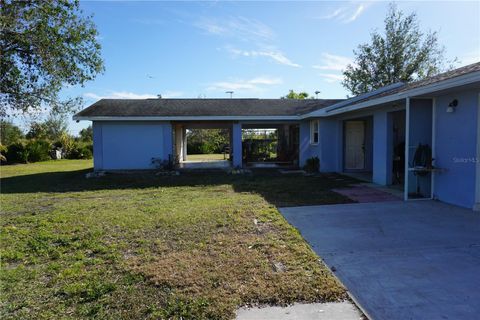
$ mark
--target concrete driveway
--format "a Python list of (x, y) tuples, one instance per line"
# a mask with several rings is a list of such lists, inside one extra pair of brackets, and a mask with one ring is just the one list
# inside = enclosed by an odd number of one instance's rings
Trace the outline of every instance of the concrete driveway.
[(369, 203), (283, 208), (279, 209), (289, 222), (298, 229), (315, 251), (335, 273), (367, 315), (372, 319), (478, 319), (480, 312), (480, 213), (433, 201), (417, 201), (415, 202), (399, 202)]

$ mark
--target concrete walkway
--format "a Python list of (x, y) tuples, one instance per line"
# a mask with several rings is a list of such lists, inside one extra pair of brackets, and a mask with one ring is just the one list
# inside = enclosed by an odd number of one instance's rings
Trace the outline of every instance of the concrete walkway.
[(252, 308), (242, 308), (237, 311), (237, 320), (321, 320), (358, 320), (362, 319), (362, 315), (352, 303), (345, 301), (346, 302), (328, 303), (300, 304), (296, 304), (286, 307), (274, 307)]
[(298, 229), (316, 252), (335, 272), (367, 315), (373, 319), (478, 319), (480, 312), (480, 213), (433, 201), (407, 202), (368, 203), (287, 208), (279, 209), (290, 223)]
[(226, 169), (231, 168), (231, 164), (229, 160), (195, 160), (191, 161), (183, 161), (176, 165), (178, 169), (189, 170), (194, 170), (217, 169)]

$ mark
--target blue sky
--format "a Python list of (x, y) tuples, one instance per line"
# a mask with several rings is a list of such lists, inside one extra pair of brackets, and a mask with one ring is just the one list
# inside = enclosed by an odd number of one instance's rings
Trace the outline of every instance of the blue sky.
[[(234, 97), (277, 98), (287, 93), (289, 89), (306, 91), (312, 94), (317, 90), (321, 91), (319, 98), (344, 98), (347, 93), (341, 85), (341, 71), (351, 60), (356, 46), (369, 40), (371, 31), (382, 28), (389, 2), (148, 2), (84, 2), (80, 4), (86, 14), (92, 14), (99, 31), (106, 71), (82, 88), (76, 87), (66, 88), (63, 93), (67, 96), (84, 96), (86, 106), (103, 97), (132, 98), (146, 98), (161, 94), (166, 98), (226, 98), (225, 91), (234, 90)], [(400, 9), (406, 12), (417, 11), (421, 29), (438, 31), (440, 43), (445, 45), (447, 58), (457, 57), (460, 61), (459, 66), (480, 60), (480, 2), (426, 2), (397, 2)], [(74, 134), (90, 122), (71, 123), (70, 129)]]

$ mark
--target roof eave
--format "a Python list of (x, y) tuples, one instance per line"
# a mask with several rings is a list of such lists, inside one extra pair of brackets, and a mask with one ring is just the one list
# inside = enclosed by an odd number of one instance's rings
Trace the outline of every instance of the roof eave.
[(84, 116), (74, 115), (73, 118), (74, 121), (143, 121), (233, 121), (250, 120), (273, 121), (285, 121), (287, 120), (296, 121), (301, 119), (298, 115), (284, 116)]
[(471, 84), (476, 82), (480, 82), (480, 71), (476, 71), (471, 73), (437, 82), (432, 84), (412, 89), (375, 99), (356, 104), (354, 104), (329, 111), (323, 109), (306, 114), (300, 117), (302, 119), (317, 117), (325, 117), (339, 114), (362, 109), (379, 105), (395, 101), (409, 97), (414, 97), (432, 93), (453, 88)]

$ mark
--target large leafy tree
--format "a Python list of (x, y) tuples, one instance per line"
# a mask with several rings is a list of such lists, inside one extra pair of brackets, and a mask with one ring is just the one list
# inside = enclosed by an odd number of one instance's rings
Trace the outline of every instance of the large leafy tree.
[(371, 42), (359, 45), (355, 52), (355, 63), (348, 65), (344, 73), (343, 86), (355, 95), (367, 92), (397, 82), (409, 82), (431, 76), (444, 70), (444, 47), (439, 45), (436, 31), (425, 33), (420, 30), (418, 19), (415, 13), (406, 15), (393, 4), (390, 4), (389, 11), (385, 19), (385, 29), (383, 34), (376, 31), (371, 34)]
[(60, 139), (63, 134), (68, 132), (68, 127), (67, 120), (65, 116), (61, 114), (57, 114), (51, 113), (45, 121), (41, 122), (32, 122), (29, 130), (26, 135), (26, 138), (31, 139), (48, 139), (51, 141), (56, 141)]
[(97, 40), (98, 32), (90, 17), (83, 14), (79, 7), (79, 1), (57, 0), (28, 1), (0, 0), (0, 116), (5, 116), (9, 111), (16, 112), (29, 113), (40, 110), (49, 109), (56, 113), (68, 111), (79, 105), (80, 98), (60, 99), (59, 93), (64, 85), (83, 85), (86, 81), (94, 79), (97, 74), (103, 71), (103, 63), (100, 53), (100, 45)]
[(80, 130), (79, 134), (79, 138), (80, 140), (85, 142), (89, 142), (93, 141), (93, 130), (92, 125), (89, 125), (88, 127), (81, 130)]
[(8, 145), (16, 142), (24, 138), (24, 135), (21, 129), (10, 121), (6, 121), (2, 120), (0, 122), (0, 141), (2, 145)]

